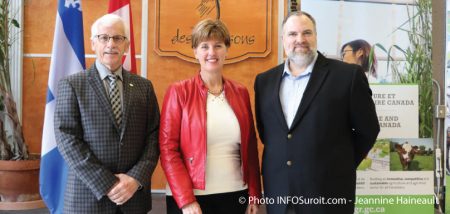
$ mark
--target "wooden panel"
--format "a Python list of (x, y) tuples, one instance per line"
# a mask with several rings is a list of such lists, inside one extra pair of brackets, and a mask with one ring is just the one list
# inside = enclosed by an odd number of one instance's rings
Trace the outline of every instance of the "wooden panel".
[(25, 58), (23, 61), (23, 96), (22, 123), (25, 141), (29, 147), (30, 152), (35, 153), (40, 153), (41, 145), (44, 113), (46, 98), (46, 94), (48, 77), (48, 73), (50, 62), (49, 58), (34, 58), (36, 59)]
[(37, 1), (33, 0), (24, 0), (24, 23), (22, 27), (24, 35), (24, 53), (50, 53), (52, 45), (54, 31), (56, 12), (57, 5), (57, 1), (51, 0), (41, 0)]
[[(200, 68), (198, 64), (187, 62), (177, 58), (168, 56), (166, 57), (159, 56), (154, 50), (155, 42), (155, 25), (149, 24), (149, 28), (148, 67), (147, 76), (152, 81), (155, 86), (159, 103), (161, 105), (166, 90), (170, 84), (176, 81), (192, 77), (192, 76), (197, 74)], [(262, 58), (251, 58), (237, 63), (225, 65), (224, 70), (224, 76), (244, 84), (249, 90), (253, 109), (254, 111), (254, 96), (253, 85), (256, 75), (273, 67), (277, 64), (277, 55), (276, 51), (274, 51), (266, 57)], [(158, 167), (155, 172), (152, 181), (152, 189), (164, 189), (166, 181), (161, 168)], [(273, 18), (271, 26), (272, 28), (272, 45), (271, 50), (277, 50), (278, 41), (277, 40), (277, 20)], [(278, 6), (278, 1), (272, 1), (272, 17), (278, 17), (277, 16)], [(155, 23), (155, 15), (149, 15), (149, 23)], [(155, 2), (157, 0), (149, 0), (149, 8), (154, 8)], [(260, 155), (262, 155), (262, 144), (258, 143)], [(152, 14), (151, 10), (149, 13)]]
[[(51, 53), (53, 41), (54, 31), (57, 9), (57, 1), (53, 0), (24, 0), (24, 24), (23, 28), (24, 32), (24, 53)], [(85, 43), (84, 45), (86, 54), (93, 54), (91, 47), (89, 38), (91, 34), (90, 29), (91, 26), (94, 21), (101, 16), (107, 13), (109, 0), (91, 0), (89, 1), (82, 1), (83, 17), (83, 24)], [(133, 21), (135, 40), (136, 54), (140, 54), (141, 48), (141, 1), (132, 1), (132, 11)]]

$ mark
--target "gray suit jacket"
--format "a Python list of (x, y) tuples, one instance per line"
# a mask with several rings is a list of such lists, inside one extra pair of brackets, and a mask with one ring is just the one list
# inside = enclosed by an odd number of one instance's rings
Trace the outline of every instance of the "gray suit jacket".
[[(123, 213), (147, 213), (151, 208), (150, 179), (158, 160), (159, 154), (158, 141), (159, 119), (159, 108), (151, 82), (136, 75), (123, 70), (123, 104), (122, 129), (116, 125), (111, 106), (102, 81), (94, 64), (87, 72), (81, 72), (67, 77), (59, 82), (54, 120), (57, 145), (59, 150), (69, 167), (64, 202), (64, 213), (115, 213), (119, 207)], [(105, 195), (117, 180), (114, 174), (125, 173), (139, 181), (143, 188), (137, 191), (133, 197), (123, 205), (118, 207)]]

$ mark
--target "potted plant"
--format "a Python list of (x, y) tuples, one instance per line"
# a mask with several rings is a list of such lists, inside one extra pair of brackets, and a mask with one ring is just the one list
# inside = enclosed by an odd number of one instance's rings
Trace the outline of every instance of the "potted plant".
[(14, 41), (13, 37), (10, 33), (11, 28), (16, 28), (20, 27), (18, 22), (9, 16), (10, 11), (9, 6), (10, 0), (0, 1), (0, 209), (6, 209), (8, 210), (34, 208), (33, 201), (37, 201), (37, 204), (42, 204), (39, 193), (39, 155), (29, 155), (23, 136), (22, 127), (19, 119), (15, 102), (12, 93), (10, 76), (13, 71), (10, 68), (9, 48)]

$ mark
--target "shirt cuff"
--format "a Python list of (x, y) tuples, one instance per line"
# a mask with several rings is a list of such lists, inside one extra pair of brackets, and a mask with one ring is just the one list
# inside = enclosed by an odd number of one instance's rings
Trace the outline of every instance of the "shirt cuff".
[(138, 191), (143, 189), (143, 185), (138, 181), (137, 181), (139, 186), (137, 190), (138, 190)]

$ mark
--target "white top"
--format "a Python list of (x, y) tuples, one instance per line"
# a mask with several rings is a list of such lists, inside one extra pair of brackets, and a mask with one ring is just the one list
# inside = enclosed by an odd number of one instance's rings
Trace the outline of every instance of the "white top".
[[(231, 192), (243, 190), (247, 188), (246, 184), (244, 185), (241, 163), (240, 153), (241, 135), (239, 122), (231, 107), (227, 101), (223, 91), (222, 94), (217, 97), (208, 93), (207, 102), (207, 133), (207, 145), (206, 168), (205, 176), (206, 182), (205, 190), (194, 189), (194, 195), (204, 195)], [(166, 185), (166, 195), (172, 195), (172, 194), (168, 185)]]

